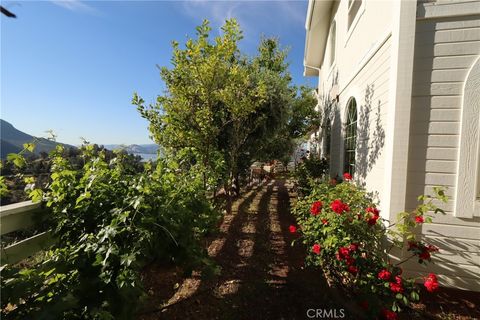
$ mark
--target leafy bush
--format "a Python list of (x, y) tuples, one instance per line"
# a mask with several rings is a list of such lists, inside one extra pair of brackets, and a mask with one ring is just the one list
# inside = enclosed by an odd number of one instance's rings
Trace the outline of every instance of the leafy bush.
[(311, 158), (304, 158), (302, 163), (297, 167), (295, 174), (296, 181), (297, 185), (297, 189), (300, 195), (306, 195), (310, 193), (315, 185), (325, 177), (328, 172), (329, 166), (328, 161), (323, 158), (321, 159), (313, 157)]
[[(417, 257), (420, 264), (430, 261), (430, 254), (438, 249), (415, 239), (413, 228), (417, 225), (431, 220), (430, 211), (438, 212), (442, 211), (432, 204), (433, 197), (423, 196), (419, 198), (424, 201), (414, 212), (399, 214), (397, 223), (386, 227), (384, 221), (388, 226), (388, 221), (382, 219), (370, 194), (350, 181), (351, 177), (346, 173), (344, 183), (325, 182), (317, 184), (313, 187), (311, 193), (299, 200), (294, 209), (299, 227), (291, 226), (290, 231), (301, 234), (301, 239), (308, 249), (307, 262), (311, 265), (321, 267), (331, 281), (358, 298), (360, 304), (369, 318), (376, 318), (379, 314), (388, 319), (396, 319), (397, 314), (412, 301), (419, 301), (419, 291), (414, 279), (410, 279), (402, 276), (402, 270), (399, 266), (403, 261), (395, 264), (388, 254), (392, 248), (402, 248), (408, 244), (409, 249), (412, 254), (410, 258)], [(425, 280), (425, 287), (430, 291), (434, 291), (439, 287), (436, 275), (432, 274)], [(438, 199), (446, 201), (443, 191), (436, 189)], [(389, 250), (385, 248), (385, 241), (390, 241)]]
[(179, 263), (189, 268), (205, 264), (206, 255), (198, 240), (217, 222), (218, 216), (200, 191), (202, 181), (192, 174), (179, 172), (177, 164), (160, 160), (155, 168), (147, 163), (143, 172), (137, 173), (135, 168), (119, 154), (110, 161), (105, 161), (105, 152), (95, 152), (90, 144), (81, 149), (86, 164), (80, 169), (74, 169), (62, 155), (62, 148), (58, 147), (52, 158), (51, 182), (45, 193), (35, 188), (29, 193), (34, 201), (44, 201), (51, 210), (50, 219), (57, 242), (46, 254), (45, 259), (41, 263), (22, 269), (15, 266), (4, 266), (2, 272), (2, 318), (9, 319), (131, 319), (138, 306), (143, 293), (139, 271), (146, 264), (157, 261)]

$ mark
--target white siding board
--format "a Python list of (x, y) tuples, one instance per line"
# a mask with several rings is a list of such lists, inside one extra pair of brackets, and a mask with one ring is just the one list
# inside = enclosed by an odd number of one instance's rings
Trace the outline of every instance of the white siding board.
[(426, 159), (445, 160), (457, 160), (458, 153), (458, 149), (456, 148), (428, 148), (427, 151)]
[(451, 121), (456, 122), (460, 121), (460, 111), (457, 109), (449, 110), (451, 109), (446, 109), (440, 110), (436, 109), (432, 109), (430, 115), (430, 120), (433, 121)]
[(431, 3), (427, 2), (423, 3), (419, 3), (417, 10), (417, 19), (450, 19), (454, 17), (459, 20), (469, 19), (474, 15), (480, 14), (480, 2), (476, 1), (458, 1), (435, 1), (435, 3)]
[[(432, 203), (438, 207), (446, 212), (446, 216), (452, 216), (452, 214), (454, 207), (454, 201), (455, 200), (449, 199), (446, 204), (439, 200), (433, 200)], [(434, 215), (434, 222), (437, 223), (445, 223), (444, 219), (439, 219), (440, 216), (444, 215), (440, 213), (435, 215), (432, 211), (431, 215)], [(411, 211), (415, 209), (415, 207), (410, 207), (412, 208), (408, 208), (410, 212)], [(419, 196), (409, 193), (407, 194), (410, 196)], [(458, 224), (461, 225), (465, 225), (463, 224)]]
[(474, 41), (478, 40), (478, 35), (480, 31), (480, 28), (476, 27), (476, 28), (461, 29), (449, 30), (441, 30), (434, 32), (420, 32), (416, 34), (417, 40), (418, 38), (418, 43), (427, 44), (449, 43), (456, 42), (463, 42)]
[[(423, 182), (422, 184), (409, 183), (409, 189), (407, 194), (409, 195), (411, 200), (410, 204), (411, 208), (416, 206), (417, 204), (417, 198), (418, 196), (423, 194), (433, 196), (434, 194), (433, 188), (438, 186), (435, 186), (427, 185)], [(449, 198), (453, 198), (453, 197), (455, 193), (455, 188), (453, 187), (450, 187), (446, 188), (445, 193)], [(412, 174), (417, 175), (419, 174), (415, 172), (411, 172)]]
[(421, 58), (415, 59), (415, 65), (416, 71), (445, 70), (451, 69), (466, 68), (470, 68), (471, 66), (478, 56), (476, 55), (462, 55), (464, 56), (444, 57), (435, 57)]
[[(456, 175), (452, 174), (429, 173), (428, 173), (424, 174), (426, 175), (417, 175), (413, 177), (412, 182), (413, 183), (417, 182), (418, 184), (423, 183), (432, 185), (453, 186), (455, 182)], [(413, 173), (416, 171), (409, 171)]]
[(474, 55), (480, 53), (480, 41), (473, 41), (469, 42), (457, 43), (459, 42), (437, 44), (431, 45), (421, 45), (417, 47), (418, 54), (416, 55), (416, 59), (421, 58), (436, 57), (449, 56), (470, 55)]
[(439, 122), (441, 121), (432, 122), (416, 121), (415, 117), (411, 125), (412, 135), (419, 134), (451, 134), (455, 135), (459, 133), (460, 122), (447, 121)]
[(460, 226), (453, 225), (437, 224), (434, 222), (432, 223), (424, 224), (422, 227), (422, 232), (424, 235), (437, 236), (449, 237), (453, 239), (468, 239), (480, 241), (478, 239), (479, 235), (479, 231), (478, 227)]
[(441, 250), (444, 250), (460, 252), (470, 254), (480, 253), (480, 241), (476, 240), (464, 239), (452, 239), (447, 237), (435, 236), (428, 236), (428, 235), (423, 237), (425, 241), (436, 246)]
[(412, 97), (412, 108), (421, 107), (430, 109), (443, 109), (448, 108), (446, 109), (460, 108), (461, 104), (462, 96), (425, 96), (423, 97)]
[(467, 254), (456, 251), (439, 250), (440, 251), (432, 255), (432, 263), (439, 264), (447, 263), (452, 264), (470, 265), (476, 267), (480, 267), (480, 253), (469, 253)]
[(463, 20), (459, 20), (458, 18), (449, 18), (442, 20), (432, 20), (434, 21), (429, 20), (419, 21), (417, 24), (417, 33), (426, 32), (430, 32), (438, 30), (447, 30), (460, 29), (475, 28), (480, 27), (480, 19), (473, 17), (467, 17)]
[(458, 95), (462, 94), (463, 88), (463, 82), (450, 82), (446, 83), (417, 83), (413, 88), (413, 96), (419, 96), (434, 95), (438, 96), (447, 95), (447, 96), (454, 95)]
[(432, 83), (455, 82), (462, 82), (462, 84), (465, 79), (468, 71), (468, 69), (451, 69), (447, 70), (435, 70), (432, 72), (415, 73), (416, 80), (416, 84)]
[[(463, 226), (469, 227), (476, 228), (480, 222), (480, 218), (478, 216), (474, 219), (460, 218), (456, 217), (451, 214), (445, 214), (445, 215), (441, 213), (435, 214), (432, 213), (433, 217), (433, 223), (438, 224), (448, 225)], [(447, 206), (452, 206), (454, 205), (454, 201), (452, 198), (447, 204)], [(478, 241), (477, 241), (480, 248), (480, 240)], [(435, 204), (438, 204), (438, 201), (434, 201)], [(480, 252), (480, 249), (477, 251)], [(475, 239), (473, 242), (475, 243)], [(454, 249), (457, 250), (459, 249)]]
[(411, 119), (417, 123), (422, 122), (432, 121), (439, 122), (460, 122), (460, 109), (433, 109), (414, 107), (416, 108), (412, 108), (415, 112), (415, 119)]
[(431, 273), (432, 272), (437, 274), (462, 277), (463, 278), (476, 279), (480, 280), (478, 276), (480, 273), (480, 267), (473, 265), (465, 264), (467, 265), (461, 265), (457, 263), (447, 263), (445, 262), (441, 264), (430, 263), (429, 262), (427, 266), (418, 264), (413, 260), (409, 265), (409, 270), (414, 271)]
[(413, 172), (420, 172), (447, 173), (456, 174), (456, 161), (434, 160), (425, 160), (423, 159), (419, 161), (412, 161), (411, 163), (412, 165), (410, 171)]

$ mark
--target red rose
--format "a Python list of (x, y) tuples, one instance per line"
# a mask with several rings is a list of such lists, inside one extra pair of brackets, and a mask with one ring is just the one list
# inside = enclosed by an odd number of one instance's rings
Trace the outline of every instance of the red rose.
[(296, 226), (292, 225), (290, 225), (289, 228), (290, 233), (296, 233), (297, 229)]
[(425, 288), (430, 292), (433, 292), (439, 289), (439, 284), (436, 275), (432, 273), (430, 273), (428, 277), (426, 279), (424, 283)]
[(375, 216), (373, 217), (368, 219), (367, 221), (368, 225), (372, 226), (376, 224), (379, 217)]
[(387, 320), (397, 320), (398, 318), (397, 314), (391, 310), (383, 309), (382, 312), (382, 316)]
[(431, 256), (429, 252), (427, 251), (429, 250), (425, 250), (423, 251), (419, 254), (419, 258), (423, 260), (430, 260), (431, 258)]
[(439, 248), (433, 245), (427, 245), (426, 247), (429, 252), (435, 252), (439, 251)]
[(399, 276), (395, 276), (395, 280), (397, 284), (401, 284), (402, 282), (402, 278)]
[(349, 250), (352, 251), (357, 251), (359, 246), (359, 244), (357, 243), (351, 243), (349, 247)]
[(345, 260), (346, 264), (350, 266), (354, 264), (355, 260), (356, 259), (351, 258), (353, 257), (348, 256), (344, 258), (346, 259)]
[(342, 258), (348, 257), (350, 253), (351, 252), (347, 249), (349, 248), (344, 247), (340, 247), (338, 250), (338, 252)]
[(327, 219), (323, 219), (321, 220), (324, 225), (328, 225), (328, 220)]
[(366, 209), (367, 215), (366, 214), (367, 219), (367, 223), (370, 225), (374, 225), (376, 224), (378, 219), (379, 219), (379, 210), (374, 207), (369, 207)]
[(337, 212), (335, 213), (340, 214), (345, 211), (350, 211), (350, 209), (348, 205), (344, 203), (339, 199), (337, 199), (332, 202), (330, 208), (331, 206), (332, 211)]
[(344, 180), (348, 181), (352, 179), (352, 177), (350, 173), (344, 173), (343, 176)]
[(377, 208), (373, 207), (368, 207), (366, 210), (366, 212), (371, 213), (375, 216), (379, 216), (379, 210)]
[(386, 280), (385, 281), (389, 280), (391, 276), (391, 272), (387, 271), (389, 270), (384, 269), (382, 270), (378, 273), (378, 278), (382, 280)]
[(352, 265), (351, 264), (348, 268), (348, 272), (349, 272), (354, 275), (356, 275), (358, 272), (358, 268), (356, 266)]
[(416, 216), (415, 218), (415, 222), (418, 224), (424, 223), (424, 219), (423, 216)]
[(399, 283), (390, 282), (390, 290), (395, 293), (399, 293), (403, 292), (403, 286)]
[(315, 201), (312, 205), (310, 209), (310, 213), (313, 215), (318, 215), (320, 212), (322, 208), (322, 202), (318, 201)]
[(319, 253), (320, 255), (321, 248), (319, 244), (314, 244), (312, 247), (312, 252), (318, 255)]

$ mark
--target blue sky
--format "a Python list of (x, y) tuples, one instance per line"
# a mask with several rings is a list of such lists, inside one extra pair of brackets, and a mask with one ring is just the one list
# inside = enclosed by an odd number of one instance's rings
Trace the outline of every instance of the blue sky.
[(205, 18), (210, 19), (215, 36), (226, 18), (236, 17), (245, 33), (240, 48), (247, 53), (253, 54), (261, 36), (278, 36), (283, 47), (290, 47), (289, 61), (295, 84), (315, 85), (314, 78), (303, 78), (304, 23), (307, 6), (307, 1), (108, 1), (2, 1), (2, 5), (16, 14), (18, 19), (1, 18), (1, 118), (10, 122), (20, 130), (36, 136), (45, 136), (45, 130), (55, 130), (59, 141), (77, 145), (80, 141), (79, 136), (100, 144), (115, 144), (150, 143), (146, 120), (142, 119), (131, 104), (132, 93), (136, 91), (149, 103), (165, 89), (155, 65), (170, 66), (171, 41), (176, 40), (183, 44), (187, 36), (194, 36), (195, 28)]

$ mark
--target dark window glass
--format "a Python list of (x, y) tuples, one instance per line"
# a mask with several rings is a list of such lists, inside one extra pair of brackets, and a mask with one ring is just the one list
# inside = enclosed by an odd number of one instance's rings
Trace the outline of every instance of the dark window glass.
[(344, 147), (345, 151), (344, 158), (344, 172), (348, 172), (353, 176), (355, 172), (355, 156), (356, 148), (357, 126), (357, 107), (355, 99), (352, 97), (348, 104), (347, 111), (347, 117), (345, 129), (345, 136)]

